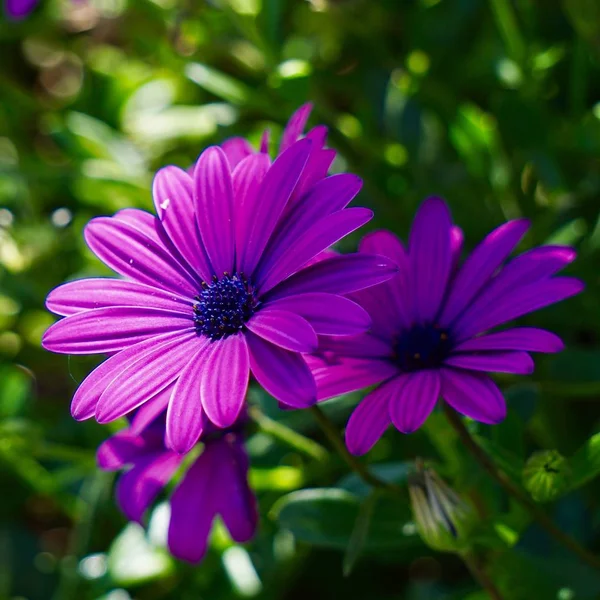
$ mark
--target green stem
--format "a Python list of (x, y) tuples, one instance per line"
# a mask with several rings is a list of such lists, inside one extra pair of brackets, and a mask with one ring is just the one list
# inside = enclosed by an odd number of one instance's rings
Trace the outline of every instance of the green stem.
[(310, 409), (319, 425), (335, 450), (354, 472), (356, 472), (365, 482), (374, 487), (398, 494), (405, 495), (402, 488), (378, 478), (370, 473), (366, 466), (359, 462), (357, 458), (348, 451), (345, 444), (336, 427), (323, 411), (316, 405)]
[(506, 492), (516, 500), (528, 511), (530, 515), (550, 536), (576, 554), (580, 559), (593, 568), (600, 570), (600, 558), (590, 553), (573, 538), (559, 529), (548, 515), (518, 486), (501, 470), (497, 467), (493, 461), (476, 442), (471, 435), (458, 414), (448, 406), (444, 404), (444, 411), (449, 422), (458, 434), (460, 440), (473, 456), (488, 473), (493, 478), (504, 488)]
[(525, 42), (519, 30), (517, 19), (509, 0), (490, 0), (490, 5), (508, 53), (518, 64), (522, 66), (526, 55), (526, 47)]
[(252, 419), (258, 426), (261, 431), (293, 448), (320, 462), (327, 461), (328, 451), (315, 441), (311, 440), (280, 423), (270, 418), (263, 413), (255, 406), (249, 407), (249, 414)]
[(462, 553), (460, 556), (475, 580), (487, 593), (492, 600), (503, 600), (503, 598), (496, 586), (478, 560), (472, 553)]

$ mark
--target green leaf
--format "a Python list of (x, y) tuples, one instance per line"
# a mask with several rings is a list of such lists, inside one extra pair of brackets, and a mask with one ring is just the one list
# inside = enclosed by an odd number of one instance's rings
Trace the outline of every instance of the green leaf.
[(600, 474), (600, 433), (597, 433), (588, 440), (573, 456), (570, 461), (572, 473), (572, 478), (569, 490), (576, 489), (584, 485)]
[(375, 490), (361, 503), (359, 513), (357, 517), (343, 561), (343, 573), (346, 577), (350, 575), (354, 566), (363, 550), (368, 534), (371, 520), (374, 508), (377, 501), (377, 491)]
[[(389, 463), (382, 463), (369, 465), (369, 471), (379, 479), (389, 483), (400, 484), (406, 482), (407, 476), (414, 468), (414, 463), (408, 462), (393, 462)], [(349, 492), (361, 497), (367, 497), (372, 491), (372, 486), (364, 481), (358, 474), (352, 472), (341, 479), (339, 483), (340, 487)]]
[[(288, 530), (300, 541), (318, 546), (346, 550), (350, 543), (361, 508), (361, 501), (359, 497), (344, 490), (333, 488), (299, 490), (287, 495), (279, 500), (272, 509), (272, 515), (278, 522), (281, 527)], [(388, 496), (382, 496), (370, 522), (368, 534), (363, 545), (365, 551), (400, 549), (421, 544), (411, 520), (408, 503)]]

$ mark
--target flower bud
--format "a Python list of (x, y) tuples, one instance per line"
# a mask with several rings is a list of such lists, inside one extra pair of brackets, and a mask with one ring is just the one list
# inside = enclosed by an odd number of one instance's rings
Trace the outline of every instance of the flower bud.
[(567, 459), (555, 450), (536, 451), (528, 460), (523, 471), (523, 484), (536, 502), (548, 502), (554, 500), (559, 496), (568, 488), (571, 471)]
[(472, 507), (460, 497), (431, 469), (418, 466), (417, 471), (409, 476), (408, 483), (413, 514), (422, 539), (433, 549), (446, 552), (459, 552), (465, 550), (468, 545), (467, 537), (476, 518)]

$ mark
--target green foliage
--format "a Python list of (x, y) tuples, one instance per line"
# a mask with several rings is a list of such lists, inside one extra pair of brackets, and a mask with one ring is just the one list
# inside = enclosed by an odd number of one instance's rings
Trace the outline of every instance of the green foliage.
[[(256, 145), (266, 127), (275, 141), (291, 112), (309, 99), (316, 105), (310, 122), (328, 125), (330, 144), (340, 152), (333, 170), (352, 170), (366, 181), (358, 201), (377, 213), (369, 228), (387, 227), (405, 238), (414, 209), (427, 194), (447, 197), (470, 250), (491, 229), (510, 218), (527, 217), (532, 225), (521, 247), (552, 243), (573, 244), (580, 255), (568, 272), (586, 281), (587, 293), (520, 320), (525, 325), (549, 328), (564, 338), (567, 350), (555, 356), (535, 356), (536, 372), (529, 378), (497, 377), (508, 403), (508, 419), (494, 428), (468, 422), (471, 434), (513, 484), (539, 502), (557, 526), (590, 551), (599, 555), (600, 393), (600, 13), (597, 0), (538, 2), (523, 0), (220, 0), (207, 2), (164, 0), (42, 0), (30, 18), (14, 23), (0, 17), (0, 445), (0, 599), (55, 600), (217, 600), (244, 597), (279, 600), (344, 598), (441, 600), (486, 598), (457, 557), (433, 553), (420, 539), (410, 511), (406, 478), (419, 456), (475, 507), (480, 522), (472, 534), (473, 549), (507, 600), (598, 598), (600, 578), (574, 555), (558, 545), (479, 466), (438, 411), (419, 432), (407, 437), (391, 430), (363, 461), (372, 474), (397, 488), (376, 493), (335, 454), (306, 411), (280, 411), (273, 400), (255, 393), (257, 432), (250, 438), (251, 481), (259, 496), (261, 532), (253, 543), (237, 548), (217, 523), (208, 556), (199, 568), (179, 563), (166, 554), (163, 505), (152, 513), (148, 531), (127, 522), (114, 506), (112, 478), (96, 471), (93, 454), (99, 443), (123, 424), (75, 423), (68, 413), (73, 390), (100, 358), (50, 355), (40, 348), (41, 335), (53, 319), (42, 306), (48, 290), (69, 279), (110, 274), (86, 248), (81, 232), (88, 219), (127, 207), (150, 208), (152, 174), (165, 164), (190, 165), (204, 147), (240, 134)], [(340, 431), (360, 393), (325, 406)], [(339, 248), (354, 249), (358, 233)]]

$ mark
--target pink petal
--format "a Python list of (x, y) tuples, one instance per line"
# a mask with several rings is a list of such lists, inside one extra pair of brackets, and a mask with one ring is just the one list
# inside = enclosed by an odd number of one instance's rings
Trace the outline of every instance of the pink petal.
[(173, 383), (156, 394), (138, 408), (130, 419), (130, 425), (129, 430), (134, 434), (138, 435), (144, 431), (153, 421), (167, 409), (168, 403), (174, 388), (175, 384)]
[(233, 273), (235, 256), (234, 227), (233, 194), (231, 174), (227, 158), (222, 150), (218, 147), (213, 146), (205, 150), (199, 157), (194, 170), (194, 196), (196, 207), (196, 222), (214, 273), (219, 277), (225, 272)]
[(508, 351), (504, 352), (499, 351), (497, 352), (489, 352), (478, 354), (463, 353), (459, 354), (454, 354), (445, 360), (444, 364), (452, 367), (470, 370), (493, 372), (499, 372), (519, 374), (529, 374), (533, 372), (534, 368), (534, 363), (530, 356), (525, 352), (512, 352)]
[(295, 111), (289, 120), (283, 132), (279, 150), (280, 154), (282, 153), (295, 143), (303, 132), (313, 107), (311, 103), (306, 103)]
[(235, 422), (244, 404), (248, 383), (250, 366), (247, 345), (244, 335), (240, 333), (212, 342), (204, 359), (204, 373), (201, 379), (200, 395), (203, 408), (210, 421), (220, 428), (227, 428)]
[(293, 408), (305, 408), (315, 403), (316, 399), (316, 391), (315, 382), (304, 358), (299, 354), (285, 350), (266, 341), (248, 331), (246, 335), (250, 354), (250, 367), (254, 376), (258, 382), (268, 393), (281, 402)]
[(234, 137), (226, 140), (220, 145), (227, 158), (231, 169), (232, 170), (245, 158), (250, 155), (254, 154), (254, 150), (248, 141), (241, 137)]
[(507, 350), (517, 350), (529, 352), (556, 353), (564, 349), (564, 344), (560, 338), (554, 334), (542, 329), (527, 327), (518, 327), (469, 339), (454, 348), (454, 352), (473, 352)]
[(398, 379), (398, 386), (394, 397), (390, 403), (390, 417), (396, 428), (403, 433), (408, 434), (413, 432), (421, 427), (435, 406), (439, 397), (441, 386), (439, 373), (435, 370), (424, 370), (407, 374)]
[(307, 320), (294, 313), (265, 306), (252, 316), (246, 325), (249, 330), (266, 340), (274, 344), (290, 351), (306, 353), (315, 351), (319, 343), (314, 329)]

